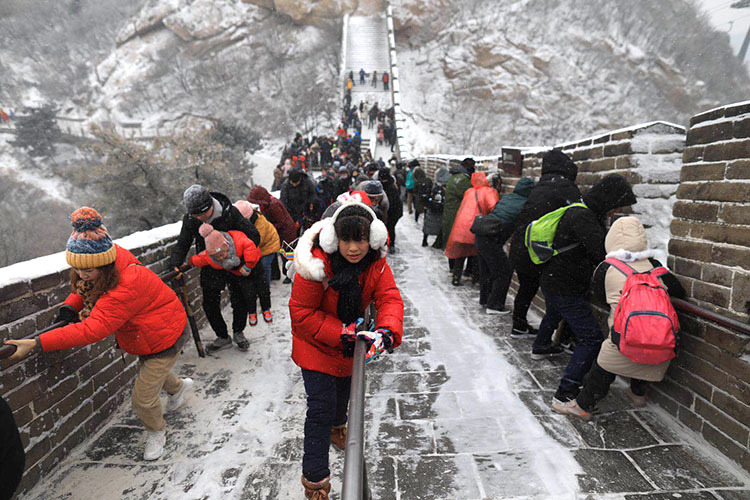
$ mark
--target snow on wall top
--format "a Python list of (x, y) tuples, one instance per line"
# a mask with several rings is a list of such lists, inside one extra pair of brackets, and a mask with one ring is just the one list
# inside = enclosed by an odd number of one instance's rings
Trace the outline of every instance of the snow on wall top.
[[(17, 283), (31, 280), (39, 277), (56, 273), (69, 268), (65, 256), (65, 250), (57, 253), (14, 264), (0, 269), (0, 288)], [(180, 231), (182, 223), (177, 222), (145, 231), (140, 231), (116, 240), (115, 243), (129, 250), (150, 245), (165, 239), (177, 236)]]
[(720, 111), (724, 111), (735, 108), (745, 106), (750, 106), (750, 100), (747, 100), (717, 107), (707, 110), (696, 115), (691, 118), (690, 123), (691, 127), (696, 124), (724, 116), (725, 113), (719, 113)]

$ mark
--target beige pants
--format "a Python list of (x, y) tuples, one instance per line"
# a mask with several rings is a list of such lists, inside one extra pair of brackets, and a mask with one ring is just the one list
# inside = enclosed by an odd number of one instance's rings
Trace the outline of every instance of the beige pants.
[(174, 356), (153, 358), (138, 361), (138, 372), (132, 394), (132, 406), (136, 414), (141, 420), (148, 431), (159, 431), (164, 429), (166, 424), (163, 418), (163, 410), (159, 396), (162, 388), (169, 394), (176, 394), (182, 387), (183, 382), (171, 371), (180, 353), (178, 349)]

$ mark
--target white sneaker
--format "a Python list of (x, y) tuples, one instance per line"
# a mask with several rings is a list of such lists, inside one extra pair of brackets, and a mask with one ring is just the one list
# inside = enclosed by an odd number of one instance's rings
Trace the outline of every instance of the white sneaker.
[(489, 315), (506, 315), (510, 313), (511, 311), (510, 309), (503, 307), (502, 309), (498, 309), (487, 307), (486, 308), (485, 313)]
[(182, 379), (183, 384), (180, 390), (176, 393), (168, 396), (165, 412), (170, 412), (174, 411), (178, 409), (184, 404), (185, 400), (186, 393), (193, 388), (194, 382), (190, 377)]
[(144, 460), (151, 461), (156, 460), (161, 457), (164, 451), (164, 447), (166, 442), (166, 430), (159, 431), (147, 431), (147, 435), (143, 458)]

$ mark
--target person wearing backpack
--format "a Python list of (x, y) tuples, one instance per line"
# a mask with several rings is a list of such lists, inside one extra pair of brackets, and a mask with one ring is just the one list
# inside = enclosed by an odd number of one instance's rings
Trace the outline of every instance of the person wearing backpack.
[(575, 398), (584, 376), (589, 370), (603, 340), (600, 327), (592, 312), (586, 297), (594, 269), (604, 258), (605, 221), (608, 214), (635, 203), (636, 199), (626, 179), (618, 174), (611, 174), (598, 181), (583, 197), (584, 206), (574, 205), (567, 209), (560, 219), (553, 240), (554, 248), (574, 247), (549, 259), (542, 268), (540, 285), (545, 298), (545, 314), (534, 342), (531, 358), (537, 360), (563, 351), (560, 346), (552, 344), (552, 335), (563, 318), (570, 326), (578, 341), (554, 397), (558, 402), (563, 403)]
[(536, 334), (537, 330), (528, 324), (527, 316), (530, 305), (538, 290), (542, 266), (536, 265), (530, 260), (529, 253), (523, 242), (524, 233), (528, 224), (547, 213), (580, 200), (581, 194), (575, 183), (578, 169), (574, 162), (564, 153), (558, 150), (552, 150), (543, 155), (541, 177), (529, 194), (527, 200), (515, 221), (515, 230), (511, 240), (509, 256), (519, 282), (519, 288), (514, 300), (512, 338), (521, 338)]
[[(627, 306), (625, 302), (635, 298), (636, 294), (628, 293), (628, 279), (626, 272), (651, 273), (666, 290), (649, 289), (648, 309), (652, 309), (661, 299), (654, 297), (660, 294), (681, 298), (685, 297), (685, 291), (677, 279), (670, 273), (661, 274), (664, 270), (661, 263), (654, 258), (654, 250), (648, 250), (646, 231), (638, 218), (630, 216), (620, 218), (614, 222), (605, 239), (606, 260), (597, 267), (592, 282), (592, 287), (595, 300), (610, 307), (608, 320), (609, 334), (602, 344), (599, 354), (591, 369), (585, 377), (583, 386), (576, 399), (563, 403), (554, 402), (552, 406), (557, 412), (588, 420), (597, 402), (606, 396), (609, 388), (617, 375), (631, 379), (626, 394), (636, 407), (644, 407), (647, 401), (646, 390), (649, 382), (658, 382), (662, 380), (670, 363), (669, 359), (660, 363), (652, 364), (635, 362), (619, 349), (615, 341), (622, 342), (622, 337), (616, 338), (612, 328), (618, 326), (617, 315), (622, 314), (623, 308), (618, 312), (618, 305)], [(658, 312), (667, 316), (674, 314), (674, 309), (668, 310)], [(640, 305), (633, 303), (631, 308), (644, 309)]]

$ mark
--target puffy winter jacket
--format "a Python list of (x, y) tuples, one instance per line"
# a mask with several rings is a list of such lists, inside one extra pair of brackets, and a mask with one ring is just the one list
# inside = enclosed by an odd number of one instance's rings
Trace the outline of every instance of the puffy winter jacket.
[(297, 238), (297, 230), (293, 220), (284, 206), (279, 200), (274, 197), (262, 186), (254, 186), (251, 190), (246, 199), (250, 202), (259, 205), (261, 212), (275, 227), (282, 242), (291, 243)]
[[(138, 355), (156, 354), (173, 346), (182, 333), (187, 321), (184, 309), (176, 294), (154, 273), (139, 262), (131, 252), (117, 245), (115, 265), (121, 279), (116, 287), (100, 296), (93, 308), (89, 317), (78, 323), (71, 324), (40, 335), (41, 346), (44, 351), (60, 350), (92, 344), (114, 333), (119, 347), (131, 354)], [(83, 306), (83, 298), (75, 293), (69, 295), (65, 302), (79, 312)]]
[(286, 208), (293, 220), (300, 221), (306, 206), (313, 202), (316, 195), (316, 189), (312, 180), (308, 177), (306, 173), (302, 172), (301, 179), (297, 186), (293, 186), (288, 178), (282, 186), (280, 194), (280, 199), (282, 203)]
[[(289, 304), (293, 337), (292, 358), (297, 365), (304, 369), (312, 370), (339, 377), (350, 376), (352, 371), (352, 358), (344, 358), (341, 338), (343, 324), (337, 315), (338, 292), (327, 285), (333, 275), (330, 266), (330, 256), (315, 244), (317, 234), (322, 226), (318, 222), (300, 238), (295, 255), (295, 277)], [(377, 312), (376, 328), (385, 328), (393, 332), (393, 347), (400, 345), (402, 338), (404, 305), (392, 273), (384, 255), (369, 266), (360, 276), (363, 311), (374, 301)]]
[[(216, 231), (240, 230), (257, 245), (260, 244), (260, 234), (250, 221), (244, 218), (237, 208), (233, 206), (228, 197), (218, 192), (210, 192), (211, 196), (222, 205), (222, 215), (210, 222)], [(198, 231), (203, 222), (189, 214), (184, 215), (180, 234), (170, 257), (170, 267), (176, 267), (182, 265), (189, 251), (191, 245), (195, 240), (195, 249), (197, 254), (205, 249), (205, 241)]]
[(513, 192), (503, 196), (487, 217), (499, 219), (504, 224), (513, 224), (524, 206), (531, 191), (535, 184), (531, 178), (524, 177), (518, 181)]
[(594, 268), (605, 258), (604, 241), (605, 235), (604, 218), (608, 211), (634, 204), (636, 200), (631, 188), (623, 176), (612, 174), (597, 182), (582, 198), (588, 208), (574, 207), (567, 210), (559, 222), (553, 244), (556, 249), (576, 243), (580, 243), (577, 247), (553, 257), (543, 267), (540, 284), (545, 292), (562, 295), (585, 295), (589, 288)]
[(514, 233), (511, 239), (510, 257), (514, 268), (519, 269), (524, 273), (533, 273), (539, 275), (543, 266), (535, 265), (530, 259), (527, 249), (523, 243), (523, 235), (528, 224), (547, 213), (564, 206), (580, 201), (581, 197), (580, 191), (574, 182), (577, 175), (577, 166), (566, 157), (549, 155), (545, 157), (542, 168), (542, 174), (538, 183), (531, 191), (523, 208), (516, 219)]
[[(474, 246), (475, 236), (470, 229), (477, 215), (487, 215), (499, 201), (499, 193), (490, 186), (484, 172), (476, 172), (471, 176), (472, 187), (466, 191), (451, 230), (446, 247), (445, 254), (448, 258), (455, 258), (476, 255), (476, 250)], [(469, 245), (468, 249), (463, 246)]]
[(250, 218), (251, 222), (256, 226), (261, 236), (260, 253), (262, 257), (278, 252), (280, 248), (280, 239), (277, 230), (265, 216), (255, 211)]
[[(602, 344), (597, 361), (601, 367), (611, 373), (625, 377), (655, 382), (661, 381), (664, 377), (670, 361), (655, 365), (650, 365), (635, 363), (621, 353), (611, 339), (611, 330), (614, 320), (614, 313), (619, 302), (626, 280), (626, 276), (606, 262), (602, 262), (596, 269), (592, 282), (593, 298), (610, 306), (610, 313), (608, 319), (609, 334)], [(625, 261), (627, 265), (639, 272), (646, 272), (662, 264), (654, 258), (655, 252), (648, 249), (646, 232), (641, 222), (636, 217), (625, 217), (615, 221), (605, 239), (605, 249), (608, 257), (613, 257)], [(682, 298), (685, 294), (683, 287), (672, 274), (668, 273), (659, 278), (671, 296)]]
[[(261, 252), (257, 246), (240, 231), (227, 231), (233, 241), (236, 253), (242, 263), (235, 269), (226, 271), (239, 276), (242, 275), (240, 268), (244, 265), (251, 269), (256, 266), (261, 257)], [(208, 255), (207, 250), (203, 251), (193, 256), (189, 259), (189, 263), (193, 266), (198, 267), (209, 267), (220, 270), (226, 270), (221, 264), (215, 261)]]

